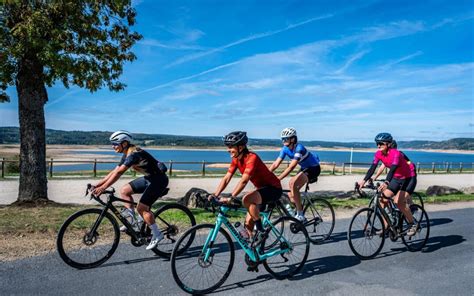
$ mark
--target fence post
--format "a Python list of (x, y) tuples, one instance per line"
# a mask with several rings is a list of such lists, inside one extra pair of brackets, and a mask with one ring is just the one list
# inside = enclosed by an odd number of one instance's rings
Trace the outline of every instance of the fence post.
[(420, 167), (420, 162), (417, 162), (416, 167), (417, 173), (420, 173), (421, 168)]
[(172, 177), (173, 167), (172, 168), (173, 162), (171, 159), (169, 162), (169, 177)]
[(460, 162), (460, 167), (459, 165), (460, 169), (460, 173), (462, 173), (463, 168), (463, 164), (464, 163)]
[(435, 171), (435, 162), (432, 162), (432, 172), (434, 175)]
[(342, 174), (345, 175), (345, 161), (343, 164), (342, 170)]
[(53, 176), (53, 158), (51, 158), (50, 161), (49, 173), (49, 177), (52, 178)]
[(203, 159), (202, 164), (202, 176), (205, 176), (205, 162)]
[(446, 173), (449, 173), (449, 162), (446, 162)]
[(334, 161), (333, 164), (332, 175), (335, 175), (336, 164)]
[(3, 156), (2, 160), (2, 164), (1, 167), (2, 171), (1, 178), (5, 178), (5, 159)]
[(94, 159), (93, 168), (93, 177), (95, 178), (97, 175), (97, 159)]

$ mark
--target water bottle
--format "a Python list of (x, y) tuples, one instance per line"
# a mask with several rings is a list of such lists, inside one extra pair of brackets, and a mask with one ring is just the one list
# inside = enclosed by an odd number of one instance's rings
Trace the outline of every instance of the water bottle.
[(394, 209), (392, 212), (392, 221), (394, 225), (397, 225), (398, 224), (398, 220), (400, 216), (400, 212), (399, 214), (400, 211), (398, 209)]
[(395, 222), (394, 216), (392, 210), (390, 206), (386, 206), (384, 210), (389, 218), (392, 225), (396, 224), (395, 223)]
[(244, 240), (248, 241), (250, 237), (249, 236), (248, 232), (245, 228), (240, 222), (236, 222), (234, 225), (236, 229), (240, 235)]
[(291, 207), (290, 203), (289, 203), (285, 205), (285, 207), (290, 216), (293, 217), (295, 216), (295, 212), (293, 208)]
[(136, 219), (135, 214), (135, 213), (132, 214), (130, 210), (128, 208), (124, 208), (121, 212), (122, 217), (123, 217), (133, 226), (134, 230), (138, 231), (139, 230), (138, 219)]

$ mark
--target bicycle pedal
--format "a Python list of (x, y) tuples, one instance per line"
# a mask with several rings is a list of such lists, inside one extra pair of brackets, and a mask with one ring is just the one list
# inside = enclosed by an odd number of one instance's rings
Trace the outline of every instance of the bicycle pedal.
[(247, 269), (248, 272), (257, 272), (258, 274), (259, 270), (258, 267), (252, 267), (248, 266)]

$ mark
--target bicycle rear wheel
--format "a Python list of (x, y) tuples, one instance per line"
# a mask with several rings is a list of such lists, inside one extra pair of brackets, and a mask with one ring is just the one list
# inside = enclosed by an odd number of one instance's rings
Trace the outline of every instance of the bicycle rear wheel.
[(422, 198), (420, 194), (416, 192), (412, 192), (414, 193), (411, 195), (412, 204), (409, 207), (413, 214), (417, 211), (417, 207), (414, 205), (420, 205), (424, 210), (424, 203)]
[[(161, 232), (164, 234), (164, 238), (153, 250), (157, 255), (168, 258), (170, 257), (176, 242), (182, 234), (192, 227), (196, 225), (195, 218), (191, 211), (186, 207), (177, 203), (173, 203), (162, 206), (154, 212), (154, 214), (156, 223)], [(194, 236), (190, 235), (187, 242), (181, 245), (181, 251), (189, 246), (194, 238)], [(147, 236), (151, 236), (151, 230), (148, 226), (144, 225)]]
[[(82, 269), (97, 267), (109, 259), (115, 251), (119, 243), (120, 233), (118, 225), (115, 219), (109, 212), (105, 212), (105, 216), (101, 217), (102, 209), (91, 208), (79, 211), (70, 216), (61, 227), (58, 233), (57, 240), (57, 249), (60, 256), (65, 263), (75, 268)], [(92, 232), (95, 225), (97, 228)]]
[[(229, 275), (232, 269), (234, 261), (234, 245), (228, 233), (221, 228), (217, 234), (214, 240), (210, 241), (210, 236), (214, 232), (215, 224), (201, 224), (193, 227), (184, 233), (182, 237), (177, 242), (173, 250), (171, 257), (171, 266), (173, 277), (175, 281), (181, 289), (190, 294), (204, 294), (209, 293), (216, 289), (223, 284)], [(182, 247), (183, 244), (189, 246), (185, 248)], [(205, 258), (207, 252), (209, 258)], [(192, 235), (193, 239), (189, 239)]]
[[(417, 205), (411, 205), (417, 208), (414, 214), (413, 213), (414, 222), (417, 227), (417, 231), (415, 235), (411, 236), (406, 235), (406, 234), (402, 236), (402, 240), (405, 245), (409, 251), (418, 251), (422, 249), (425, 245), (429, 237), (430, 228), (430, 224), (428, 216), (425, 210), (421, 206)], [(400, 225), (402, 232), (406, 232), (409, 227), (408, 223), (405, 217), (402, 214), (402, 219), (400, 219), (402, 224)]]
[(285, 279), (291, 277), (302, 269), (307, 259), (309, 252), (309, 245), (310, 243), (307, 231), (299, 221), (292, 217), (284, 216), (275, 221), (274, 228), (268, 232), (268, 238), (262, 242), (262, 249), (267, 253), (282, 250), (288, 250), (284, 253), (270, 257), (263, 261), (264, 268), (273, 276), (277, 279)]
[(327, 200), (320, 198), (316, 198), (311, 200), (304, 200), (304, 215), (307, 221), (304, 224), (308, 233), (310, 241), (313, 243), (321, 242), (328, 239), (332, 233), (335, 223), (335, 214), (332, 206)]
[(354, 215), (349, 225), (348, 238), (349, 245), (353, 253), (359, 258), (364, 260), (375, 257), (381, 250), (384, 244), (385, 238), (382, 219), (379, 214), (376, 214), (372, 208), (363, 208)]

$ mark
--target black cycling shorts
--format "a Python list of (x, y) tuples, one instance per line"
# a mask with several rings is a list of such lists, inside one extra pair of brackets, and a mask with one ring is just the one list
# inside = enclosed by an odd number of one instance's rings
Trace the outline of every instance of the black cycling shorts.
[(414, 176), (410, 178), (406, 188), (406, 192), (411, 195), (415, 190), (417, 183), (417, 176)]
[(266, 186), (261, 188), (257, 189), (262, 199), (262, 204), (266, 204), (274, 202), (281, 198), (282, 194), (282, 188), (278, 188), (273, 186)]
[(316, 165), (316, 166), (309, 167), (305, 169), (301, 169), (300, 172), (303, 172), (308, 178), (308, 183), (310, 184), (318, 181), (318, 176), (319, 176), (321, 172), (321, 168), (320, 165)]
[(167, 187), (169, 182), (168, 177), (164, 174), (159, 174), (155, 175), (151, 175), (138, 178), (130, 182), (129, 183), (133, 191), (133, 193), (138, 194), (143, 193), (140, 199), (140, 203), (144, 204), (151, 207), (156, 200), (161, 196), (163, 192)]
[(392, 178), (387, 188), (388, 189), (394, 193), (395, 196), (400, 190), (405, 191), (407, 191), (407, 187), (409, 183), (411, 178), (403, 179)]

